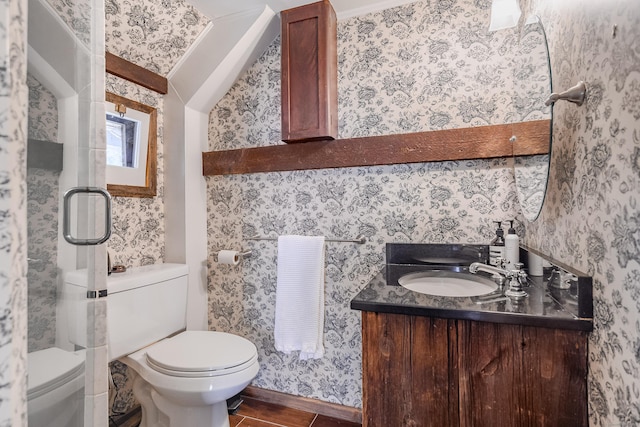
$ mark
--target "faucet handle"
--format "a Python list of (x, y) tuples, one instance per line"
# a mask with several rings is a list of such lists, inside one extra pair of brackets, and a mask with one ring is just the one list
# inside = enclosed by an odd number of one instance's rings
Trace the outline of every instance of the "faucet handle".
[(527, 275), (523, 268), (524, 264), (519, 262), (513, 264), (514, 268), (509, 271), (510, 275), (509, 288), (505, 291), (505, 295), (512, 298), (519, 299), (527, 296), (527, 293), (521, 288), (528, 286), (527, 279)]
[(528, 275), (527, 274), (523, 268), (524, 264), (520, 262), (516, 263), (514, 263), (514, 269), (513, 271), (514, 275), (514, 279), (518, 281), (522, 287), (527, 287), (529, 286), (529, 282), (527, 280)]
[(513, 269), (512, 267), (509, 271), (511, 277), (527, 277), (526, 273), (523, 268), (524, 264), (520, 262), (513, 264)]

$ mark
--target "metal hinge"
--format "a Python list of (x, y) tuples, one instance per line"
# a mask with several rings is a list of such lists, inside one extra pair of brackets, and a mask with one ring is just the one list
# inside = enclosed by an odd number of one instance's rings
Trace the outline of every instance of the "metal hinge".
[(100, 298), (107, 297), (108, 293), (107, 289), (102, 289), (104, 290), (92, 291), (87, 291), (87, 299), (95, 299)]

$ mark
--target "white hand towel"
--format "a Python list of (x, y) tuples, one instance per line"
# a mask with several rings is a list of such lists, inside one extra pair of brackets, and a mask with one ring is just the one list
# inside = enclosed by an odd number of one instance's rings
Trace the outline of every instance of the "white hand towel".
[(323, 339), (324, 317), (324, 237), (320, 236), (279, 236), (278, 243), (277, 281), (275, 324), (275, 346), (277, 350), (288, 354), (294, 351), (300, 351), (299, 358), (305, 360), (312, 358), (321, 358), (324, 353)]

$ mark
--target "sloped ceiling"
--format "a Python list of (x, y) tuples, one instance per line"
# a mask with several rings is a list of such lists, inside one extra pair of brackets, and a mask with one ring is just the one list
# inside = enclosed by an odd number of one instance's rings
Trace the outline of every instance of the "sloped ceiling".
[(105, 39), (107, 51), (163, 76), (166, 76), (211, 21), (193, 6), (181, 0), (105, 0)]
[[(306, 0), (236, 0), (232, 1), (224, 0), (190, 0), (191, 4), (212, 18), (224, 16), (253, 9), (260, 8), (267, 6), (274, 11), (277, 12), (314, 2)], [(333, 7), (339, 19), (345, 19), (349, 17), (360, 15), (389, 8), (400, 5), (417, 1), (418, 0), (330, 0)]]
[[(283, 10), (310, 3), (311, 1), (295, 0), (188, 0), (105, 0), (105, 38), (107, 51), (161, 75), (167, 76), (211, 22), (215, 26), (218, 20), (226, 21), (230, 16), (244, 14), (267, 7), (277, 14)], [(331, 0), (339, 20), (412, 2), (416, 0)], [(215, 56), (224, 56), (238, 41), (229, 37), (223, 37), (217, 45), (221, 52), (210, 52)]]

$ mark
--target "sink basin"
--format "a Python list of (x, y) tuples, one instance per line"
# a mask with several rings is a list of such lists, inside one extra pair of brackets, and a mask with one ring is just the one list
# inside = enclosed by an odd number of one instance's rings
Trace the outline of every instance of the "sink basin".
[(407, 274), (398, 279), (398, 283), (405, 288), (420, 293), (437, 296), (458, 297), (469, 297), (489, 294), (497, 290), (498, 286), (494, 281), (482, 276), (474, 274), (439, 270), (432, 270)]

